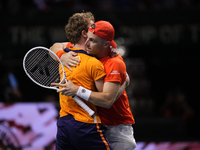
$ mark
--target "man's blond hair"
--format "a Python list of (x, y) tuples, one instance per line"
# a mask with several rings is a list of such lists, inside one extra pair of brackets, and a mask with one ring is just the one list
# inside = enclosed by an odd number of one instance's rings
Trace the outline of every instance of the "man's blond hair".
[(93, 14), (90, 12), (83, 12), (81, 13), (76, 13), (72, 16), (69, 19), (68, 23), (65, 27), (66, 34), (67, 38), (72, 44), (76, 44), (80, 39), (82, 32), (84, 29), (87, 33), (88, 31), (88, 29), (90, 21), (95, 21), (94, 18)]

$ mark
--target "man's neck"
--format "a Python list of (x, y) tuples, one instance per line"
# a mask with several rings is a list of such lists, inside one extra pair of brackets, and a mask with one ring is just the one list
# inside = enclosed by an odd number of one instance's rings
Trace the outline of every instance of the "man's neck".
[(85, 38), (81, 36), (80, 40), (74, 45), (74, 48), (77, 48), (85, 50), (85, 43), (86, 39)]
[(85, 45), (83, 44), (77, 44), (79, 43), (75, 44), (73, 48), (77, 48), (85, 50)]
[(94, 56), (98, 59), (101, 59), (107, 57), (109, 54), (109, 50), (108, 49), (106, 50), (102, 50), (101, 53), (100, 53)]

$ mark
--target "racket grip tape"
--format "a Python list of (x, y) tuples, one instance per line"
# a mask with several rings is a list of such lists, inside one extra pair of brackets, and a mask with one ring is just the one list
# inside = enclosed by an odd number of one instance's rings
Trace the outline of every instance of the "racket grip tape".
[(94, 111), (85, 104), (81, 99), (76, 96), (73, 96), (73, 99), (86, 111), (90, 116), (94, 115)]

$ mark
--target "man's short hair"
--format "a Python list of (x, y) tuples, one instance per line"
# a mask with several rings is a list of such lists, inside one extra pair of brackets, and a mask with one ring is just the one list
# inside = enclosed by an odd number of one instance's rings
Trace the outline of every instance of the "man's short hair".
[(76, 13), (72, 16), (69, 18), (68, 23), (65, 27), (66, 34), (67, 38), (71, 43), (75, 44), (79, 41), (83, 30), (86, 30), (84, 31), (88, 32), (88, 29), (90, 21), (95, 21), (94, 18), (93, 14), (90, 12), (83, 12), (81, 13)]

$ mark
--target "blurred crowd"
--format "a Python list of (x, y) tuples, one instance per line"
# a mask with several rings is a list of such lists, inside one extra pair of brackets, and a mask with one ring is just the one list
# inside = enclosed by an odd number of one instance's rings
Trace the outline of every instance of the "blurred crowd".
[(7, 10), (14, 13), (19, 11), (28, 10), (37, 10), (45, 12), (50, 12), (55, 9), (60, 10), (64, 9), (66, 10), (75, 11), (79, 11), (83, 10), (90, 11), (94, 10), (103, 11), (120, 11), (127, 10), (125, 11), (132, 10), (140, 10), (142, 11), (152, 9), (156, 9), (160, 10), (165, 9), (184, 8), (193, 7), (199, 7), (200, 5), (200, 1), (198, 0), (122, 0), (124, 1), (118, 0), (27, 0), (4, 0), (0, 1), (0, 10)]
[[(134, 115), (134, 116), (145, 117), (153, 117), (157, 116), (166, 118), (177, 117), (187, 124), (187, 123), (192, 122), (192, 121), (195, 117), (195, 110), (190, 106), (188, 98), (181, 88), (182, 87), (175, 87), (165, 91), (166, 94), (163, 94), (161, 98), (157, 100), (155, 95), (153, 95), (152, 88), (152, 82), (149, 78), (148, 74), (147, 73), (147, 65), (144, 59), (138, 58), (124, 58), (129, 76), (131, 81), (129, 86), (126, 89), (130, 104), (131, 110)], [(158, 88), (157, 94), (160, 90)]]
[(15, 70), (13, 64), (11, 65), (7, 63), (3, 57), (3, 56), (0, 52), (0, 66), (1, 70), (0, 77), (0, 102), (18, 102), (22, 100), (23, 96), (23, 95), (19, 87), (19, 83), (17, 78), (14, 70)]

